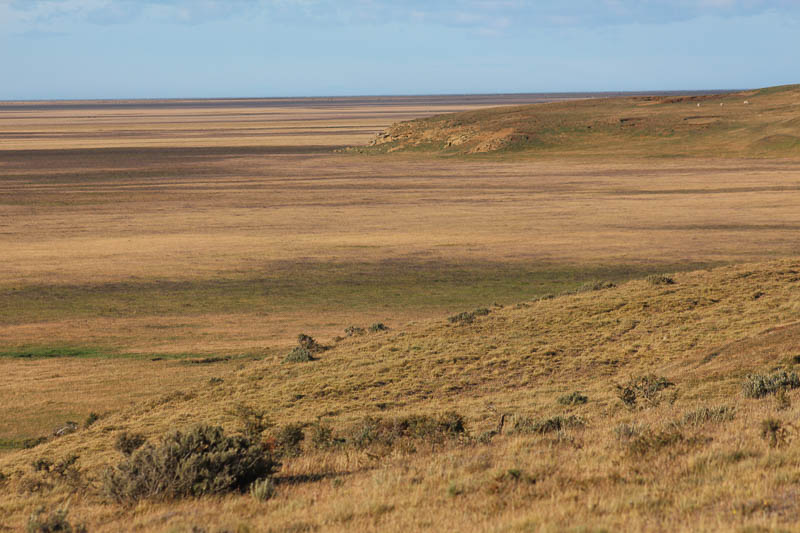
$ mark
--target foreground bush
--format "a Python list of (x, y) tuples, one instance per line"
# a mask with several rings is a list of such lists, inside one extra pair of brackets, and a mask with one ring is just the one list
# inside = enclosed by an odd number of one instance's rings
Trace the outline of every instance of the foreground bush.
[(106, 470), (103, 481), (103, 494), (118, 503), (134, 503), (142, 499), (167, 499), (214, 494), (246, 490), (254, 481), (266, 478), (273, 474), (278, 465), (264, 446), (242, 436), (226, 436), (221, 427), (200, 426), (185, 432), (177, 431), (165, 437), (159, 445), (146, 444), (117, 466)]
[(86, 533), (86, 528), (81, 525), (73, 525), (67, 520), (68, 510), (66, 507), (47, 514), (44, 508), (39, 508), (30, 516), (26, 529), (27, 533), (52, 533), (56, 532), (71, 533)]

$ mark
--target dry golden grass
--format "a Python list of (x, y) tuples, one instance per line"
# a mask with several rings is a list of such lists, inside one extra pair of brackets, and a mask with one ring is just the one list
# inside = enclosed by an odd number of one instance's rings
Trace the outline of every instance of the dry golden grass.
[[(88, 429), (0, 459), (9, 496), (0, 503), (7, 527), (22, 527), (29, 511), (42, 501), (52, 507), (69, 496), (70, 488), (52, 479), (53, 488), (30, 491), (33, 460), (79, 454), (78, 465), (90, 485), (70, 501), (73, 520), (87, 522), (93, 531), (189, 531), (193, 525), (212, 531), (245, 527), (255, 531), (331, 530), (412, 531), (455, 529), (478, 531), (582, 528), (616, 530), (737, 530), (745, 526), (794, 529), (798, 520), (796, 427), (797, 393), (790, 390), (788, 408), (773, 397), (746, 399), (740, 390), (747, 373), (796, 368), (800, 347), (800, 262), (784, 261), (674, 275), (675, 285), (653, 285), (644, 281), (498, 309), (466, 326), (441, 320), (345, 341), (313, 363), (285, 365), (276, 357), (249, 364), (221, 385), (183, 386), (181, 393), (110, 415)], [(453, 408), (464, 414), (473, 437), (495, 426), (500, 413), (512, 414), (504, 434), (487, 443), (467, 442), (431, 447), (422, 442), (411, 448), (313, 452), (287, 461), (278, 476), (278, 496), (264, 505), (241, 495), (158, 504), (144, 502), (131, 510), (103, 503), (91, 487), (104, 467), (121, 459), (111, 446), (119, 430), (141, 431), (153, 439), (172, 428), (203, 422), (239, 428), (233, 409), (238, 403), (265, 408), (276, 422), (312, 422), (320, 416), (337, 429), (367, 414), (434, 413)], [(650, 372), (676, 383), (661, 393), (659, 402), (627, 410), (616, 396), (614, 385)], [(514, 417), (544, 417), (572, 413), (586, 421), (586, 427), (539, 435), (513, 433)], [(788, 431), (789, 444), (772, 449), (760, 436), (760, 423), (769, 416), (780, 419)], [(726, 405), (736, 411), (732, 421), (682, 422), (685, 413)], [(638, 424), (665, 438), (629, 444), (613, 431), (620, 424)], [(589, 402), (572, 408), (559, 405), (556, 398), (575, 389), (587, 394)]]
[[(448, 108), (439, 101), (422, 106), (357, 104), (347, 108), (182, 107), (172, 103), (146, 116), (142, 109), (96, 109), (97, 120), (85, 121), (86, 109), (3, 109), (0, 167), (0, 361), (3, 372), (0, 441), (9, 447), (95, 412), (105, 415), (91, 427), (26, 450), (7, 451), (0, 458), (0, 529), (19, 530), (39, 504), (54, 509), (70, 500), (70, 519), (95, 531), (403, 531), (722, 530), (797, 529), (800, 458), (796, 451), (797, 390), (783, 399), (744, 399), (740, 387), (747, 373), (797, 368), (800, 357), (800, 265), (795, 258), (672, 275), (676, 285), (655, 285), (642, 280), (611, 288), (545, 299), (595, 279), (616, 281), (713, 265), (800, 256), (800, 168), (793, 159), (648, 159), (641, 150), (614, 161), (585, 152), (561, 159), (506, 154), (478, 159), (397, 154), (374, 156), (329, 152), (341, 142), (362, 142), (389, 120)], [(366, 415), (393, 417), (456, 410), (466, 416), (468, 437), (443, 444), (416, 441), (392, 447), (311, 450), (283, 462), (275, 498), (263, 504), (239, 495), (122, 507), (104, 501), (98, 493), (102, 471), (122, 458), (112, 445), (120, 430), (140, 431), (153, 440), (172, 429), (207, 423), (242, 430), (234, 411), (239, 404), (264, 409), (277, 424), (323, 420), (341, 432)], [(615, 385), (652, 372), (677, 384), (661, 393), (658, 404), (630, 411), (617, 397)], [(336, 346), (308, 364), (281, 364), (289, 345), (301, 330)], [(539, 435), (512, 432), (516, 419), (579, 415), (587, 426)], [(32, 470), (35, 459), (61, 459), (78, 454), (79, 483)], [(720, 406), (735, 408), (735, 418), (696, 426), (681, 422), (687, 412)], [(782, 421), (789, 444), (772, 448), (761, 436), (761, 422), (769, 417)], [(367, 326), (380, 320), (392, 330), (333, 342), (347, 325)], [(468, 324), (449, 323), (446, 316), (488, 305), (492, 312)], [(637, 442), (618, 438), (613, 429), (624, 423), (649, 428)], [(577, 389), (589, 397), (588, 404), (564, 407), (556, 399)], [(508, 413), (506, 431), (487, 442), (478, 438)], [(219, 354), (231, 360), (202, 364), (188, 362)]]

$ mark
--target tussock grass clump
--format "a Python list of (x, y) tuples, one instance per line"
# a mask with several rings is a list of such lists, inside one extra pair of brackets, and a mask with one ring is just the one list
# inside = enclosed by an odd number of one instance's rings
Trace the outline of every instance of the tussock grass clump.
[(243, 436), (226, 436), (222, 427), (199, 426), (187, 431), (177, 431), (164, 437), (158, 445), (145, 445), (117, 466), (109, 469), (104, 474), (102, 492), (108, 498), (121, 504), (132, 504), (143, 499), (157, 499), (164, 500), (185, 497), (193, 497), (245, 490), (256, 480), (267, 478), (273, 474), (278, 465), (266, 447)]
[(780, 371), (770, 375), (764, 374), (749, 374), (746, 378), (743, 384), (743, 392), (745, 397), (758, 399), (776, 393), (780, 390), (792, 389), (800, 387), (800, 379), (795, 372)]
[(761, 422), (761, 436), (767, 443), (772, 448), (783, 446), (787, 443), (788, 432), (781, 421), (773, 418), (767, 418)]
[(45, 508), (41, 507), (32, 513), (28, 521), (26, 528), (27, 533), (53, 533), (57, 532), (66, 533), (87, 533), (86, 527), (82, 525), (74, 525), (69, 522), (68, 517), (68, 507), (64, 507), (51, 512), (48, 514)]
[(655, 274), (647, 276), (646, 280), (650, 285), (659, 286), (670, 285), (674, 285), (675, 283), (674, 279), (665, 275)]
[(275, 482), (270, 478), (263, 479), (254, 481), (250, 486), (249, 492), (252, 498), (257, 501), (266, 501), (272, 498), (276, 491)]
[(93, 425), (96, 421), (100, 419), (100, 415), (98, 413), (92, 412), (87, 416), (87, 417), (85, 421), (84, 422), (84, 428), (88, 428)]
[(649, 406), (658, 405), (660, 398), (659, 393), (663, 390), (675, 385), (665, 378), (651, 374), (635, 378), (631, 378), (627, 383), (620, 385), (616, 385), (617, 395), (620, 400), (629, 408), (635, 408), (638, 404), (639, 400), (643, 400)]
[(558, 403), (562, 405), (569, 406), (584, 404), (588, 402), (588, 397), (582, 394), (578, 391), (571, 392), (573, 393), (560, 396), (558, 399)]
[(470, 312), (462, 312), (455, 315), (449, 317), (448, 320), (450, 323), (457, 324), (469, 324), (473, 323), (476, 317), (489, 315), (491, 311), (487, 308), (479, 308), (475, 310)]
[(730, 421), (735, 417), (735, 408), (727, 406), (720, 406), (713, 408), (703, 407), (687, 412), (679, 419), (678, 424), (698, 427), (710, 422), (713, 423), (720, 423)]
[(529, 433), (542, 434), (565, 430), (566, 429), (576, 429), (583, 428), (585, 424), (584, 420), (578, 416), (572, 415), (566, 416), (558, 415), (544, 419), (535, 419), (527, 417), (521, 417), (516, 419), (512, 427), (512, 432), (519, 433)]

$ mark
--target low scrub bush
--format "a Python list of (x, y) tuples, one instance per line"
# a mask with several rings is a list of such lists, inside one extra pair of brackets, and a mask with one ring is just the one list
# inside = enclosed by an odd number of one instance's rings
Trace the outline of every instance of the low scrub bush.
[(299, 424), (287, 424), (278, 430), (275, 436), (275, 449), (281, 456), (288, 457), (294, 457), (299, 456), (302, 452), (301, 444), (305, 438), (303, 430), (303, 425)]
[(665, 275), (654, 274), (647, 276), (646, 281), (650, 284), (656, 286), (670, 285), (674, 285), (675, 283), (674, 279)]
[(86, 533), (87, 529), (82, 525), (74, 525), (69, 522), (68, 517), (68, 508), (66, 507), (48, 513), (46, 512), (45, 508), (40, 508), (33, 512), (28, 521), (26, 529), (27, 533), (53, 533), (57, 532), (66, 533)]
[(320, 344), (311, 336), (304, 334), (298, 334), (298, 346), (294, 347), (286, 356), (284, 359), (284, 363), (297, 363), (310, 362), (315, 360), (314, 355), (324, 351), (329, 348)]
[(584, 292), (589, 292), (615, 288), (616, 284), (612, 282), (604, 281), (591, 281), (583, 284), (575, 291), (579, 293)]
[(93, 425), (96, 421), (100, 419), (100, 415), (98, 413), (92, 412), (87, 416), (87, 417), (85, 421), (84, 422), (84, 428), (88, 428)]
[(794, 389), (800, 387), (800, 379), (795, 372), (780, 371), (770, 375), (762, 374), (751, 374), (747, 376), (743, 384), (743, 392), (746, 397), (751, 398), (761, 398), (771, 394), (775, 394), (780, 390)]
[(531, 433), (542, 434), (571, 429), (583, 428), (586, 425), (582, 418), (573, 415), (567, 416), (556, 416), (544, 419), (536, 419), (525, 417), (517, 418), (512, 427), (512, 431), (518, 433)]
[(620, 385), (616, 385), (617, 393), (618, 398), (629, 408), (633, 408), (637, 406), (639, 401), (642, 400), (648, 405), (658, 405), (660, 398), (659, 393), (663, 390), (674, 385), (674, 384), (663, 377), (659, 377), (652, 374), (635, 378), (631, 378), (627, 383)]
[(136, 433), (131, 433), (124, 431), (118, 434), (113, 447), (128, 457), (145, 443), (146, 439), (143, 435)]
[(343, 438), (346, 443), (359, 448), (364, 448), (374, 444), (392, 447), (399, 440), (418, 440), (430, 443), (440, 443), (465, 433), (464, 421), (462, 416), (456, 413), (450, 412), (437, 417), (422, 415), (414, 415), (393, 419), (385, 419), (368, 416), (348, 430)]
[(273, 426), (272, 422), (269, 420), (265, 411), (249, 406), (242, 404), (237, 404), (230, 414), (236, 417), (242, 426), (245, 434), (248, 438), (254, 441), (260, 441), (262, 436), (263, 432)]
[(344, 439), (335, 439), (333, 432), (333, 428), (321, 421), (318, 421), (311, 425), (309, 438), (311, 446), (316, 449), (329, 449), (344, 442)]
[(104, 475), (102, 489), (105, 496), (118, 503), (131, 504), (143, 499), (169, 499), (200, 496), (247, 490), (254, 481), (267, 478), (273, 474), (278, 465), (267, 448), (262, 443), (256, 443), (244, 436), (226, 436), (222, 427), (199, 426), (187, 431), (177, 431), (164, 437), (158, 445), (149, 444), (142, 447), (117, 466), (107, 470)]
[(563, 395), (558, 398), (558, 403), (562, 405), (569, 406), (584, 404), (588, 402), (588, 397), (584, 395), (577, 391), (576, 391), (569, 394)]
[(374, 323), (369, 328), (370, 332), (375, 333), (379, 332), (388, 331), (389, 328), (382, 323)]
[(348, 337), (360, 336), (365, 334), (366, 332), (364, 328), (359, 327), (351, 325), (345, 329), (345, 336)]
[(449, 317), (448, 320), (450, 323), (459, 324), (469, 324), (473, 323), (476, 317), (483, 316), (490, 314), (490, 310), (486, 308), (480, 308), (470, 312), (462, 312), (455, 315)]

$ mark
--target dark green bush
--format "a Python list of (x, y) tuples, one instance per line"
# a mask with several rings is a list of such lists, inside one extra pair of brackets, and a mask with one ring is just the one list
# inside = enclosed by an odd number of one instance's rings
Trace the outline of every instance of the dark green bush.
[(301, 444), (305, 437), (302, 424), (288, 424), (279, 429), (275, 437), (275, 442), (276, 450), (281, 456), (288, 457), (294, 457), (299, 456), (302, 452)]
[(143, 435), (136, 433), (128, 433), (126, 430), (118, 434), (114, 444), (114, 448), (127, 456), (131, 455), (135, 451), (145, 443), (146, 439)]
[(569, 394), (560, 396), (558, 399), (558, 403), (562, 405), (567, 405), (567, 406), (584, 404), (588, 402), (588, 396), (582, 395), (578, 390)]
[(254, 481), (266, 478), (273, 474), (278, 465), (266, 447), (243, 436), (226, 436), (222, 427), (200, 426), (188, 431), (177, 431), (163, 438), (159, 445), (145, 445), (117, 466), (106, 470), (103, 480), (103, 494), (118, 503), (131, 504), (143, 499), (169, 499), (207, 495), (246, 490)]
[(654, 275), (649, 275), (646, 279), (648, 283), (655, 286), (664, 285), (671, 285), (675, 284), (675, 280), (665, 275), (653, 274)]
[(795, 372), (780, 371), (770, 375), (762, 374), (751, 374), (747, 376), (743, 385), (743, 392), (746, 397), (751, 398), (761, 398), (771, 394), (774, 394), (780, 390), (793, 389), (800, 387), (800, 379)]
[(479, 308), (474, 311), (470, 312), (462, 312), (455, 315), (449, 317), (448, 320), (451, 323), (469, 324), (473, 323), (476, 317), (481, 316), (485, 316), (490, 314), (490, 310), (486, 308)]
[(266, 411), (242, 404), (237, 404), (230, 414), (236, 417), (243, 427), (244, 432), (247, 437), (254, 441), (260, 441), (263, 432), (273, 426), (272, 422), (268, 419)]
[(100, 419), (100, 415), (98, 413), (92, 412), (87, 416), (87, 417), (85, 421), (84, 422), (84, 428), (88, 428), (93, 425), (96, 421)]
[(391, 446), (401, 439), (424, 441), (430, 443), (441, 443), (448, 439), (456, 437), (465, 432), (463, 417), (456, 413), (450, 412), (437, 417), (433, 417), (426, 415), (414, 415), (393, 419), (385, 419), (367, 416), (348, 430), (345, 437), (345, 442), (358, 448), (363, 448), (373, 444)]
[(53, 533), (57, 532), (64, 533), (86, 533), (86, 528), (81, 525), (73, 525), (67, 520), (68, 510), (66, 507), (54, 511), (48, 514), (44, 508), (40, 508), (33, 512), (28, 521), (26, 529), (27, 533)]
[(301, 346), (297, 346), (288, 353), (284, 359), (284, 363), (297, 363), (310, 362), (314, 360), (314, 358), (309, 350)]
[(343, 442), (343, 440), (334, 438), (333, 430), (330, 426), (325, 424), (320, 421), (318, 421), (311, 425), (310, 438), (311, 446), (316, 449), (329, 449)]

